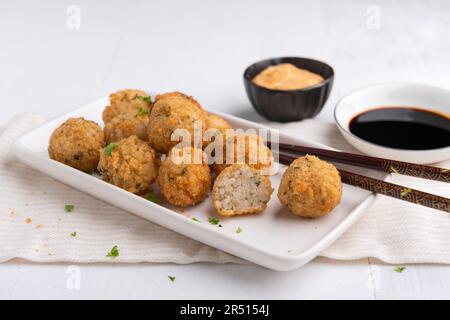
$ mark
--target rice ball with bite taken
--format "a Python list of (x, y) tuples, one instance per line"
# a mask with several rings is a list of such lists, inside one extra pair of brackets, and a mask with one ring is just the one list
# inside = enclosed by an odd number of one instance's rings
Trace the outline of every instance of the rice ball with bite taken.
[(188, 147), (182, 148), (173, 148), (160, 166), (159, 173), (157, 181), (162, 195), (173, 205), (182, 207), (194, 205), (204, 200), (208, 195), (209, 190), (211, 186), (211, 176), (210, 169), (207, 163), (206, 154), (200, 149)]
[(151, 98), (145, 91), (132, 89), (124, 89), (111, 94), (109, 97), (110, 105), (105, 107), (102, 116), (104, 123), (106, 124), (113, 119), (118, 116), (122, 114), (126, 114), (132, 117), (139, 113), (149, 113), (152, 107)]
[(214, 207), (220, 215), (228, 217), (237, 215), (254, 214), (262, 212), (266, 208), (271, 196), (273, 190), (268, 176), (262, 175), (260, 171), (244, 164), (235, 164), (224, 169), (215, 180), (212, 193)]
[(112, 143), (100, 151), (100, 160), (98, 166), (98, 170), (103, 180), (128, 191), (135, 194), (144, 195), (152, 190), (151, 186), (157, 176), (156, 153), (147, 143), (139, 139), (134, 134), (116, 143)]
[[(171, 137), (175, 130), (180, 129), (184, 129), (190, 136), (192, 142), (194, 138), (196, 124), (200, 130), (201, 138), (204, 132), (207, 114), (195, 99), (179, 92), (173, 92), (156, 96), (155, 102), (150, 113), (148, 131), (148, 139), (153, 148), (161, 152), (166, 153), (180, 142), (178, 141), (172, 141)], [(199, 143), (203, 142), (200, 140)]]
[(324, 216), (333, 210), (340, 201), (342, 193), (342, 185), (339, 173), (335, 166), (330, 163), (321, 160), (317, 157), (309, 155), (299, 158), (292, 162), (283, 175), (278, 191), (278, 197), (281, 203), (290, 210), (293, 214), (307, 218), (316, 218)]
[(70, 118), (58, 127), (52, 134), (49, 141), (48, 152), (50, 158), (85, 172), (91, 172), (96, 168), (99, 161), (99, 149), (104, 148), (104, 138), (103, 131), (96, 122), (79, 118)]

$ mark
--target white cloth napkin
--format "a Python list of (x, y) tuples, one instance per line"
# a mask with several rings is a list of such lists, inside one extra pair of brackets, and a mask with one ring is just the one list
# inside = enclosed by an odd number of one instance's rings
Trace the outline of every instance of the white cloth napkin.
[[(43, 262), (68, 261), (78, 263), (107, 262), (161, 262), (190, 263), (202, 261), (221, 263), (245, 263), (245, 261), (184, 237), (148, 221), (116, 208), (56, 181), (22, 164), (12, 155), (11, 145), (17, 138), (43, 122), (41, 117), (29, 113), (15, 117), (0, 136), (0, 262), (15, 258), (21, 258), (32, 261)], [(351, 229), (321, 255), (336, 259), (356, 259), (366, 257), (376, 257), (388, 263), (450, 263), (450, 215), (385, 197), (381, 197)], [(354, 151), (342, 138), (333, 124), (309, 120), (286, 125), (270, 124), (281, 129), (342, 150)], [(449, 196), (450, 190), (447, 184), (394, 175), (393, 182)], [(114, 259), (106, 256), (114, 245), (119, 245), (120, 256)], [(64, 212), (65, 204), (76, 204), (73, 212)], [(439, 165), (450, 167), (450, 161)]]

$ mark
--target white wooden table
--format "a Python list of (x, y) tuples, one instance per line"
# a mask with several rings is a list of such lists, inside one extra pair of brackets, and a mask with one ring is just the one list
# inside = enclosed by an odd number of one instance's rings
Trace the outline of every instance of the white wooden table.
[[(446, 1), (276, 1), (228, 1), (219, 3), (207, 1), (76, 1), (14, 1), (0, 2), (0, 126), (5, 125), (14, 114), (27, 111), (51, 117), (68, 111), (89, 101), (118, 89), (133, 87), (142, 88), (155, 92), (178, 90), (192, 94), (208, 108), (224, 111), (254, 120), (260, 119), (253, 111), (243, 89), (242, 72), (249, 63), (268, 57), (290, 55), (315, 57), (333, 64), (337, 75), (332, 95), (318, 118), (332, 122), (332, 110), (338, 98), (351, 90), (370, 83), (392, 80), (420, 81), (449, 87), (450, 23), (450, 3)], [(201, 264), (187, 265), (81, 265), (81, 290), (68, 290), (67, 285), (67, 264), (33, 264), (22, 261), (12, 261), (0, 265), (0, 298), (155, 298), (160, 299), (189, 298), (271, 298), (353, 298), (357, 299), (450, 298), (450, 266), (412, 265), (400, 274), (393, 271), (393, 267), (371, 259), (352, 261), (338, 261), (318, 258), (302, 268), (291, 272), (280, 273), (253, 266)], [(178, 279), (172, 284), (167, 279), (168, 274), (174, 274)], [(78, 9), (80, 13), (79, 26), (77, 16)]]

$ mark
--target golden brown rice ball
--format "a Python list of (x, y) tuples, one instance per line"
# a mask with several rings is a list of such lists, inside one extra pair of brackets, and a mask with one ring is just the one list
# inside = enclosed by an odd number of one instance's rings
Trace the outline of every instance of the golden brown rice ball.
[(145, 141), (148, 140), (147, 130), (149, 122), (148, 113), (137, 113), (133, 115), (130, 115), (126, 113), (123, 113), (113, 118), (110, 122), (105, 123), (104, 132), (105, 139), (107, 143), (113, 142), (117, 142), (132, 135), (136, 135), (140, 139)]
[(342, 185), (339, 173), (335, 167), (330, 163), (321, 160), (314, 156), (307, 155), (299, 158), (292, 162), (283, 175), (278, 191), (278, 197), (281, 203), (289, 209), (293, 213), (299, 216), (307, 218), (317, 218), (325, 215), (335, 208), (340, 201), (342, 193)]
[[(206, 120), (206, 131), (211, 131), (210, 135), (215, 137), (221, 135), (223, 138), (226, 134), (226, 131), (232, 129), (231, 125), (224, 119), (221, 117), (217, 115), (211, 114), (209, 114)], [(212, 139), (209, 140), (212, 141)]]
[(200, 149), (190, 147), (180, 148), (173, 148), (161, 165), (157, 181), (162, 195), (173, 205), (183, 207), (197, 204), (205, 199), (208, 195), (209, 190), (211, 186), (211, 175), (209, 167), (206, 161), (206, 154)]
[(194, 126), (199, 124), (202, 136), (204, 132), (207, 114), (201, 107), (195, 99), (178, 92), (161, 94), (157, 96), (150, 115), (148, 131), (148, 139), (153, 148), (161, 152), (166, 153), (173, 147), (179, 143), (179, 141), (171, 141), (171, 134), (177, 129), (185, 129), (190, 135), (192, 140), (194, 137)]
[(134, 116), (138, 113), (149, 113), (152, 105), (151, 101), (151, 97), (144, 91), (140, 90), (128, 89), (124, 89), (116, 92), (110, 95), (110, 105), (105, 108), (102, 115), (103, 120), (105, 124), (106, 124), (114, 118), (123, 113), (127, 114), (130, 116)]
[(245, 165), (235, 164), (224, 169), (216, 179), (214, 183), (212, 194), (214, 207), (220, 215), (229, 217), (236, 215), (254, 214), (262, 212), (266, 208), (271, 196), (273, 190), (268, 176), (262, 175), (260, 171)]
[(151, 186), (157, 175), (157, 168), (155, 164), (156, 152), (145, 142), (133, 135), (116, 143), (112, 143), (100, 151), (100, 160), (98, 166), (98, 170), (101, 175), (103, 180), (135, 194), (144, 195), (151, 191)]
[[(255, 169), (260, 170), (263, 175), (270, 175), (273, 163), (273, 157), (270, 149), (264, 144), (263, 140), (260, 136), (253, 134), (235, 134), (232, 136), (227, 136), (224, 140), (223, 159), (219, 159), (223, 163), (215, 163), (211, 166), (216, 175), (218, 175), (227, 167), (233, 164), (246, 164)], [(227, 158), (233, 162), (228, 164)]]
[(49, 141), (48, 153), (50, 158), (85, 172), (91, 172), (96, 168), (99, 160), (99, 149), (104, 148), (104, 139), (103, 132), (97, 123), (83, 118), (70, 118), (58, 127), (52, 134)]

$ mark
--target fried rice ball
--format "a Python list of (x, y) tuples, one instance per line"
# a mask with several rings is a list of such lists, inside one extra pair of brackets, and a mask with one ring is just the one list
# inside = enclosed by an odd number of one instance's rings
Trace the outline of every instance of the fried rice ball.
[(317, 157), (309, 155), (299, 158), (292, 162), (283, 175), (278, 191), (278, 197), (281, 203), (289, 209), (293, 214), (307, 218), (316, 218), (324, 216), (334, 209), (340, 201), (342, 193), (342, 185), (340, 176), (335, 166), (330, 163), (321, 160)]
[[(273, 164), (273, 157), (270, 149), (264, 144), (263, 140), (260, 136), (253, 134), (233, 134), (232, 136), (228, 135), (223, 140), (223, 158), (212, 164), (212, 168), (215, 174), (218, 175), (226, 168), (233, 164), (246, 164), (255, 169), (260, 170), (263, 175), (270, 175)], [(228, 163), (230, 159), (232, 163)]]
[(271, 196), (273, 190), (268, 176), (262, 175), (260, 171), (244, 164), (235, 164), (224, 169), (216, 179), (214, 183), (212, 194), (214, 207), (220, 215), (228, 217), (237, 215), (254, 214), (262, 212), (266, 208)]
[(142, 113), (138, 113), (131, 115), (127, 113), (123, 113), (118, 115), (105, 124), (104, 133), (105, 139), (107, 143), (117, 142), (132, 135), (136, 135), (140, 139), (145, 141), (148, 140), (147, 129), (149, 121), (148, 114), (144, 112)]
[(152, 108), (149, 119), (148, 135), (148, 139), (153, 148), (161, 152), (166, 153), (179, 142), (177, 141), (171, 141), (171, 134), (177, 129), (185, 129), (190, 135), (193, 140), (195, 125), (199, 125), (200, 133), (204, 133), (207, 114), (195, 99), (179, 92), (173, 92), (156, 96), (155, 102)]
[(103, 180), (135, 194), (144, 195), (152, 190), (151, 186), (157, 176), (157, 167), (155, 163), (156, 154), (154, 150), (145, 142), (133, 135), (115, 143), (109, 145), (100, 151), (100, 160), (98, 166), (98, 170), (101, 175)]
[(52, 134), (49, 141), (48, 152), (50, 158), (85, 172), (91, 172), (96, 168), (99, 161), (99, 149), (104, 148), (104, 137), (103, 132), (96, 122), (79, 118), (70, 118), (58, 127)]
[(127, 114), (133, 117), (137, 114), (149, 113), (151, 109), (152, 105), (150, 96), (144, 91), (140, 90), (128, 89), (124, 89), (111, 94), (109, 98), (110, 100), (110, 105), (105, 107), (102, 116), (104, 123), (106, 124), (116, 117), (122, 114)]
[(174, 148), (162, 163), (159, 172), (157, 181), (162, 195), (166, 199), (173, 205), (182, 207), (194, 205), (202, 201), (208, 196), (208, 192), (211, 186), (211, 175), (209, 167), (207, 163), (206, 154), (200, 149), (188, 147), (182, 148)]
[(226, 135), (226, 131), (232, 129), (231, 125), (224, 119), (221, 117), (217, 115), (211, 114), (209, 114), (206, 120), (206, 131), (211, 131), (210, 135), (213, 137), (220, 136), (224, 137)]

